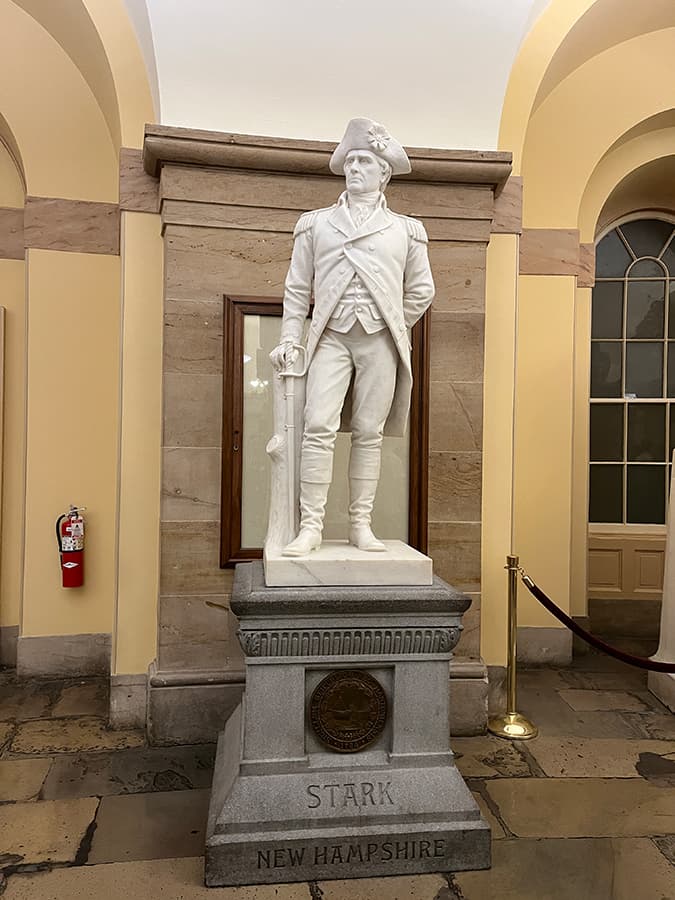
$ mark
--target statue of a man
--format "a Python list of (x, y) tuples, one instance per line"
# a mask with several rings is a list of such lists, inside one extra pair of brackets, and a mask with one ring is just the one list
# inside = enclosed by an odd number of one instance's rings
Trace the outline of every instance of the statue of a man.
[(346, 175), (346, 190), (332, 207), (303, 213), (295, 227), (293, 252), (285, 286), (280, 344), (271, 353), (272, 364), (280, 371), (293, 365), (313, 294), (314, 308), (306, 347), (307, 371), (306, 398), (300, 468), (300, 532), (283, 550), (284, 556), (304, 556), (320, 546), (326, 500), (332, 477), (334, 445), (338, 429), (352, 431), (349, 467), (349, 542), (364, 551), (384, 551), (386, 547), (371, 531), (371, 515), (380, 472), (383, 435), (404, 435), (408, 418), (412, 381), (409, 331), (433, 300), (434, 287), (427, 254), (427, 235), (421, 222), (388, 210), (383, 192), (391, 177), (412, 171), (405, 149), (379, 124), (365, 117), (350, 120), (343, 138), (330, 159), (331, 172)]

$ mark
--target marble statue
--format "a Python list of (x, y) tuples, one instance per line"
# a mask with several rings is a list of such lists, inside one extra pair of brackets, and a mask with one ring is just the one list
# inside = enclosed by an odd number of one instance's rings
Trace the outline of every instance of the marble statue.
[[(329, 161), (332, 173), (345, 175), (346, 190), (333, 206), (304, 213), (295, 226), (292, 256), (285, 286), (280, 344), (269, 354), (273, 365), (288, 386), (283, 395), (287, 402), (300, 357), (306, 374), (304, 413), (299, 424), (297, 441), (289, 440), (290, 453), (299, 448), (299, 467), (291, 461), (283, 477), (299, 481), (299, 532), (282, 550), (283, 556), (303, 557), (321, 545), (325, 506), (332, 475), (334, 446), (338, 429), (352, 432), (349, 471), (349, 542), (362, 551), (384, 552), (386, 547), (371, 531), (371, 516), (379, 477), (383, 435), (403, 435), (407, 425), (412, 387), (410, 329), (430, 305), (435, 291), (427, 253), (427, 235), (421, 222), (389, 210), (383, 193), (391, 177), (412, 171), (405, 149), (380, 124), (363, 117), (349, 121), (345, 134)], [(314, 306), (306, 347), (300, 346), (312, 296)], [(293, 429), (293, 411), (289, 411), (285, 428)], [(272, 498), (284, 488), (273, 483)]]

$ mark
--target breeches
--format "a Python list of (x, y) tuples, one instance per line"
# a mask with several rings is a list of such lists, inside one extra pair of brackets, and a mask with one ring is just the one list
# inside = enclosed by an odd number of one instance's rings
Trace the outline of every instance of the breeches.
[(379, 475), (383, 429), (390, 411), (395, 391), (398, 354), (389, 330), (385, 329), (368, 335), (357, 321), (348, 333), (342, 334), (326, 329), (320, 340), (310, 365), (307, 378), (305, 416), (301, 463), (301, 480), (316, 483), (329, 483), (332, 478), (333, 451), (344, 403), (351, 383), (351, 423), (352, 442), (349, 469), (349, 478), (377, 479)]

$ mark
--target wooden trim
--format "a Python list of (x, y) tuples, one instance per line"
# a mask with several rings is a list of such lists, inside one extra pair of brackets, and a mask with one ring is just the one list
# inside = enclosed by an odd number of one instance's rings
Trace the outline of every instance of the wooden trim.
[(120, 210), (117, 204), (100, 202), (39, 197), (26, 197), (24, 224), (24, 235), (25, 247), (54, 250), (112, 255), (120, 255)]
[(135, 211), (153, 213), (159, 213), (159, 180), (147, 174), (143, 166), (142, 150), (130, 148), (121, 148), (119, 166), (119, 201), (120, 209), (124, 211)]
[(424, 554), (428, 552), (428, 479), (429, 435), (430, 329), (431, 315), (429, 309), (412, 329), (412, 343), (411, 366), (413, 374), (413, 384), (409, 423), (410, 444), (409, 453), (409, 506), (408, 543)]
[(495, 191), (494, 215), (491, 229), (492, 233), (522, 234), (522, 208), (523, 180), (521, 176), (511, 176), (499, 192)]
[(0, 259), (24, 259), (25, 254), (24, 241), (24, 208), (14, 208), (0, 207)]
[(579, 229), (523, 228), (520, 243), (519, 274), (552, 275), (576, 275), (580, 273)]
[[(281, 317), (284, 308), (280, 298), (224, 295), (224, 324), (223, 407), (221, 505), (221, 567), (232, 567), (238, 562), (262, 558), (262, 548), (241, 547), (242, 489), (243, 385), (244, 315), (268, 315)], [(429, 437), (429, 360), (430, 317), (428, 311), (412, 330), (412, 353), (413, 389), (410, 414), (409, 493), (408, 543), (426, 554), (428, 539), (428, 459)]]
[[(328, 162), (336, 144), (330, 142), (297, 140), (209, 131), (157, 125), (146, 125), (143, 158), (144, 167), (148, 174), (158, 178), (163, 164), (174, 163), (202, 166), (221, 167), (330, 176)], [(433, 149), (412, 147), (406, 149), (411, 161), (413, 172), (408, 176), (397, 177), (397, 182), (445, 182), (502, 185), (511, 172), (512, 154), (507, 152)]]

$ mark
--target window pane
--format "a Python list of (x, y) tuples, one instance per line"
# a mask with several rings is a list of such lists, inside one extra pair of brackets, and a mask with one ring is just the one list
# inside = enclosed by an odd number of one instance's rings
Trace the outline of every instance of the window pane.
[(672, 239), (661, 258), (667, 267), (671, 277), (675, 277), (675, 240)]
[(668, 338), (675, 338), (675, 279), (670, 282), (669, 294), (668, 329)]
[(662, 338), (664, 334), (664, 303), (665, 281), (629, 281), (627, 289), (627, 313), (626, 338)]
[(591, 347), (591, 397), (621, 397), (622, 351), (622, 344), (618, 342), (606, 342), (593, 341)]
[(645, 524), (663, 524), (665, 520), (665, 465), (629, 465), (627, 475), (627, 522)]
[(629, 461), (656, 462), (665, 461), (665, 441), (666, 409), (665, 404), (630, 404), (628, 408), (628, 438), (627, 457)]
[(668, 459), (672, 460), (673, 449), (675, 451), (675, 404), (671, 404), (669, 408), (669, 450)]
[(623, 404), (592, 404), (590, 410), (590, 460), (595, 461), (623, 461), (623, 438), (624, 426), (623, 422), (624, 408)]
[(628, 266), (632, 262), (632, 258), (615, 230), (611, 232), (601, 240), (596, 249), (596, 278), (609, 277), (623, 277)]
[(650, 342), (626, 342), (626, 380), (625, 391), (627, 397), (633, 396), (638, 398), (651, 397), (661, 397), (663, 393), (662, 373), (663, 365), (663, 344)]
[(590, 470), (589, 503), (589, 522), (598, 522), (619, 523), (623, 521), (623, 465), (591, 465)]
[(667, 397), (675, 397), (675, 342), (669, 340), (668, 345), (668, 352), (667, 363), (668, 367), (667, 372)]
[(649, 256), (658, 257), (673, 230), (673, 225), (663, 221), (642, 219), (623, 224), (620, 229), (636, 257)]
[(640, 259), (631, 268), (628, 274), (629, 278), (645, 277), (648, 278), (662, 278), (666, 276), (663, 268), (656, 260), (648, 259)]
[(622, 338), (623, 316), (623, 295), (624, 281), (610, 281), (608, 282), (596, 282), (592, 295), (592, 338)]

